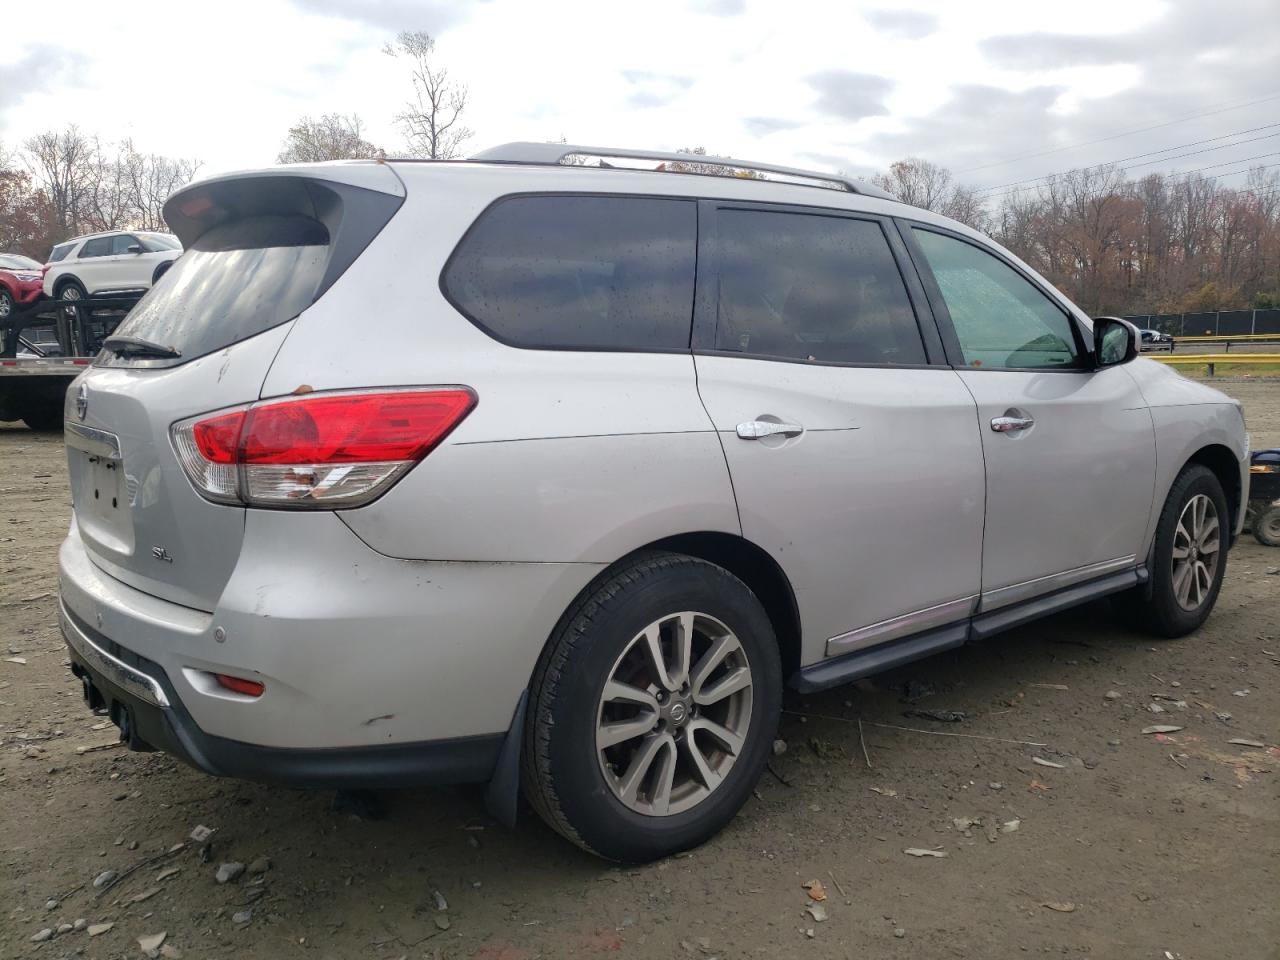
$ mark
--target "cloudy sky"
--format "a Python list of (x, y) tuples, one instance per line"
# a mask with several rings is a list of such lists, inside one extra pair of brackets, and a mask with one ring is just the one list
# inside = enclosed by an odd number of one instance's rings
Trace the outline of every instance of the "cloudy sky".
[(36, 132), (72, 123), (111, 140), (128, 136), (144, 151), (203, 159), (206, 172), (270, 164), (289, 125), (305, 114), (359, 113), (369, 139), (395, 153), (403, 142), (393, 120), (410, 88), (404, 65), (379, 52), (398, 29), (428, 30), (437, 37), (439, 58), (471, 91), (472, 148), (523, 138), (674, 149), (703, 144), (712, 152), (864, 174), (906, 155), (920, 155), (954, 169), (962, 181), (991, 188), (1078, 166), (1128, 158), (1133, 173), (1195, 169), (1225, 175), (1254, 164), (1280, 164), (1280, 0), (1072, 0), (1070, 4), (996, 0), (821, 3), (802, 0), (648, 0), (623, 4), (599, 0), (240, 0), (107, 3), (63, 0), (55, 6), (5, 18), (0, 78), (0, 144), (11, 149)]

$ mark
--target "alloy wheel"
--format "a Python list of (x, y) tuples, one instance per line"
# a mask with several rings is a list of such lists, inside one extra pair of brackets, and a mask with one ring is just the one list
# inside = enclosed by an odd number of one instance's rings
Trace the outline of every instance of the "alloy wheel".
[(752, 712), (752, 669), (741, 641), (722, 621), (701, 612), (685, 611), (664, 616), (645, 627), (629, 643), (615, 663), (604, 686), (597, 710), (596, 749), (604, 779), (617, 799), (632, 811), (651, 816), (668, 816), (686, 811), (700, 804), (722, 784), (746, 745)]
[(1211, 590), (1220, 560), (1221, 548), (1221, 529), (1217, 510), (1211, 498), (1203, 494), (1198, 494), (1189, 500), (1184, 507), (1175, 530), (1172, 552), (1172, 583), (1175, 599), (1182, 608), (1194, 612), (1204, 603)]

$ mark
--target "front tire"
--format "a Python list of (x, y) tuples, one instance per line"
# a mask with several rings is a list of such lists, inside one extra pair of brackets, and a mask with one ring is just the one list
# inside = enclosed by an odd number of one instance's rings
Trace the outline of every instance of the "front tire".
[(766, 611), (747, 586), (723, 568), (682, 554), (641, 554), (592, 586), (563, 617), (534, 673), (523, 755), (523, 784), (531, 804), (550, 826), (588, 851), (615, 861), (645, 862), (697, 846), (720, 831), (743, 805), (763, 770), (776, 732), (781, 703), (781, 665), (776, 639)]
[(1173, 484), (1158, 522), (1150, 569), (1150, 598), (1144, 597), (1141, 587), (1115, 598), (1121, 614), (1129, 625), (1158, 636), (1174, 638), (1193, 632), (1205, 622), (1215, 604), (1225, 572), (1230, 531), (1230, 515), (1222, 486), (1213, 472), (1198, 463), (1184, 468)]

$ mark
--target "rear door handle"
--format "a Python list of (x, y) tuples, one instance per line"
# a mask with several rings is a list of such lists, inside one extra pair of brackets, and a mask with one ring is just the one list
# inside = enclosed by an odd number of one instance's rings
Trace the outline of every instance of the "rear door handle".
[(993, 418), (990, 422), (991, 429), (998, 433), (1007, 433), (1025, 430), (1033, 426), (1035, 421), (1029, 416), (1024, 417), (1005, 415)]
[(804, 432), (803, 425), (761, 420), (754, 420), (737, 424), (736, 431), (738, 437), (749, 440), (760, 439), (778, 435), (789, 436), (796, 436)]

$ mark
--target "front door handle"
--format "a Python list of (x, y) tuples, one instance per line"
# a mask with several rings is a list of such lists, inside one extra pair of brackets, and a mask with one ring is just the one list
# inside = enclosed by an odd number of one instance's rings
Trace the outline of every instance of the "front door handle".
[(756, 420), (737, 424), (736, 431), (739, 438), (751, 440), (760, 439), (779, 435), (791, 437), (804, 433), (803, 425), (762, 420)]
[(1015, 416), (1006, 414), (1006, 415), (993, 418), (990, 422), (991, 429), (998, 433), (1010, 433), (1025, 430), (1033, 426), (1035, 421), (1029, 416)]

